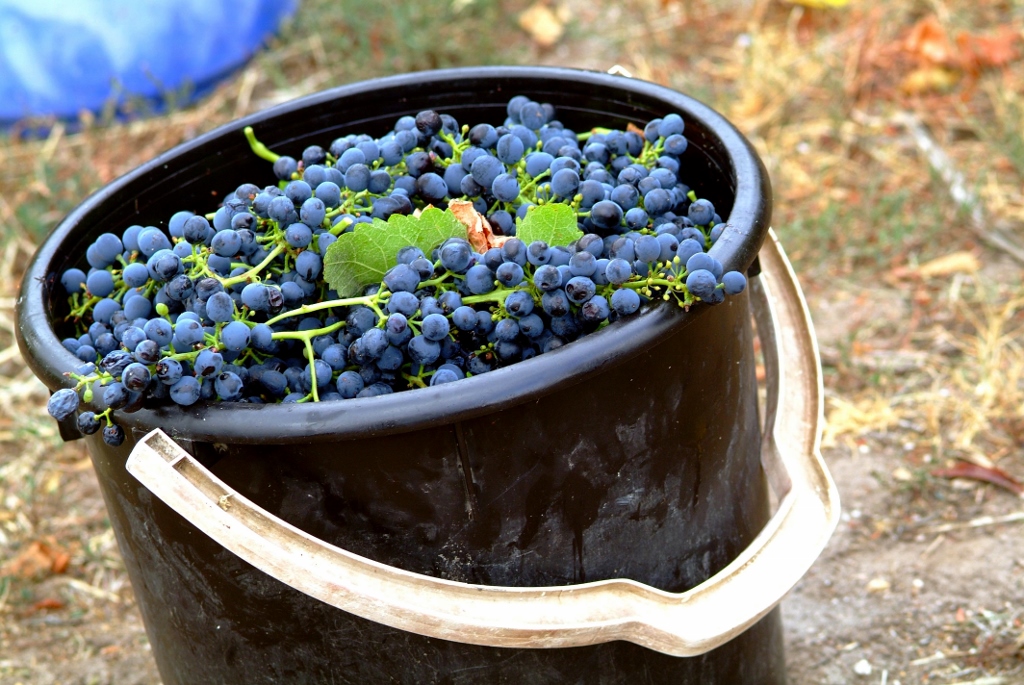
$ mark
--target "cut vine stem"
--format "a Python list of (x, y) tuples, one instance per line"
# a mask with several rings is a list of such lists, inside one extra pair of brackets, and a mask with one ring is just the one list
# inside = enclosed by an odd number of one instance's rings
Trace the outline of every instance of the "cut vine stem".
[(272, 325), (288, 318), (299, 316), (327, 309), (350, 306), (363, 305), (373, 308), (382, 316), (382, 312), (377, 308), (378, 295), (367, 295), (326, 301), (308, 305), (302, 305), (301, 307), (281, 313), (266, 321), (266, 325)]
[(253, 152), (259, 157), (272, 163), (276, 162), (281, 156), (273, 152), (255, 137), (254, 131), (251, 126), (247, 126), (242, 130)]

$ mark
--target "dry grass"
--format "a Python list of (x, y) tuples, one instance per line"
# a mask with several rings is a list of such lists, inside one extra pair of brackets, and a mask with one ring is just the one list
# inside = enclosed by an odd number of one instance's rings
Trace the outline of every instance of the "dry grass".
[[(770, 170), (775, 192), (774, 223), (795, 264), (816, 317), (825, 359), (828, 395), (826, 444), (851, 451), (868, 442), (899, 447), (891, 465), (925, 473), (930, 466), (957, 459), (998, 466), (1024, 480), (1024, 289), (1021, 263), (978, 232), (996, 231), (1013, 245), (1024, 246), (1024, 63), (1019, 54), (998, 65), (931, 64), (908, 43), (915, 24), (932, 15), (954, 41), (958, 31), (988, 37), (1004, 26), (1017, 34), (1016, 51), (1023, 52), (1024, 5), (1019, 0), (954, 3), (937, 0), (863, 0), (840, 10), (813, 10), (778, 0), (685, 0), (566, 1), (573, 19), (561, 44), (541, 51), (510, 29), (501, 50), (485, 50), (476, 29), (524, 7), (526, 3), (463, 2), (468, 18), (425, 18), (410, 8), (390, 17), (378, 7), (357, 24), (353, 14), (305, 10), (285, 40), (194, 107), (124, 124), (83, 120), (78, 133), (58, 124), (45, 140), (0, 139), (0, 451), (0, 559), (12, 557), (34, 540), (51, 537), (72, 555), (67, 578), (86, 584), (0, 580), (0, 653), (41, 627), (32, 604), (52, 595), (66, 604), (53, 615), (94, 618), (128, 597), (102, 510), (74, 510), (85, 488), (83, 453), (77, 446), (62, 447), (41, 408), (45, 394), (21, 363), (12, 342), (14, 283), (32, 245), (87, 193), (155, 155), (228, 120), (280, 101), (356, 78), (429, 67), (495, 61), (541, 62), (605, 69), (617, 63), (633, 74), (693, 94), (727, 115), (753, 142)], [(978, 262), (923, 276), (919, 266), (960, 251), (974, 256)], [(905, 122), (916, 120), (949, 162), (946, 170), (936, 167)], [(466, 24), (465, 40), (436, 40), (453, 22)], [(951, 177), (959, 178), (972, 206), (962, 206), (951, 191)], [(398, 29), (418, 22), (434, 22), (407, 41)]]
[[(853, 3), (845, 10), (825, 11), (759, 0), (753, 3), (633, 3), (652, 29), (625, 39), (617, 60), (636, 75), (704, 96), (750, 137), (770, 169), (776, 199), (774, 222), (801, 275), (813, 307), (827, 308), (835, 298), (860, 298), (854, 312), (859, 328), (845, 332), (844, 351), (853, 364), (840, 363), (830, 403), (828, 438), (835, 439), (897, 429), (900, 419), (925, 426), (939, 453), (997, 456), (1013, 452), (1013, 437), (1004, 430), (1022, 415), (1021, 266), (997, 251), (982, 251), (982, 240), (969, 228), (969, 209), (957, 206), (947, 185), (900, 121), (909, 115), (921, 120), (982, 207), (987, 224), (1001, 227), (1019, 245), (1024, 245), (1021, 202), (1024, 197), (1024, 100), (1024, 67), (1019, 59), (975, 73), (955, 72), (949, 88), (907, 92), (908, 79), (926, 65), (906, 47), (912, 25), (934, 12), (946, 30), (988, 35), (1005, 23), (1020, 34), (1023, 9), (989, 3)], [(898, 277), (922, 262), (960, 249), (982, 254), (983, 271), (923, 280)]]
[[(950, 322), (925, 328), (914, 335), (912, 361), (895, 379), (888, 376), (894, 369), (882, 370), (886, 377), (855, 392), (830, 395), (826, 447), (845, 439), (847, 446), (855, 439), (870, 434), (916, 433), (915, 442), (928, 446), (930, 459), (962, 458), (988, 465), (1010, 455), (1020, 467), (1021, 432), (1024, 427), (1024, 351), (1021, 344), (1024, 321), (1024, 299), (1000, 297), (980, 287), (966, 294), (954, 291), (935, 304), (937, 310), (950, 314)], [(899, 357), (898, 351), (834, 362), (842, 373), (859, 376), (882, 360)]]

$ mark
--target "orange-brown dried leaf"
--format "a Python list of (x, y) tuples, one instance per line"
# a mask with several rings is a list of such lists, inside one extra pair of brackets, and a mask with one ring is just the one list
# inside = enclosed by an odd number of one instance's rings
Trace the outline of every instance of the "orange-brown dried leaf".
[(961, 32), (957, 35), (956, 42), (966, 67), (975, 70), (991, 67), (1002, 67), (1017, 59), (1018, 55), (1016, 44), (1020, 37), (1018, 33), (1005, 26), (993, 35), (975, 35), (965, 32)]
[(55, 574), (64, 573), (69, 565), (70, 555), (56, 546), (55, 542), (34, 541), (24, 549), (13, 559), (4, 566), (0, 575), (11, 575), (26, 578), (38, 578), (52, 573)]
[(62, 574), (66, 572), (68, 568), (71, 559), (70, 554), (61, 550), (53, 550), (51, 553), (52, 562), (51, 571), (55, 574)]
[(38, 601), (31, 605), (31, 606), (27, 613), (32, 613), (47, 610), (58, 610), (64, 608), (65, 604), (61, 601), (53, 598), (47, 598)]
[(1005, 489), (1020, 497), (1024, 496), (1024, 485), (1008, 473), (996, 467), (989, 467), (967, 462), (958, 462), (954, 467), (931, 470), (931, 476), (947, 478), (963, 478), (987, 482)]
[(476, 252), (483, 253), (493, 247), (500, 247), (508, 238), (494, 234), (489, 223), (483, 215), (476, 211), (471, 202), (462, 200), (454, 200), (449, 203), (449, 209), (459, 222), (466, 227), (468, 240)]
[(959, 66), (960, 58), (958, 51), (935, 15), (929, 15), (917, 23), (911, 30), (903, 45), (905, 51), (912, 56), (931, 64), (951, 66)]

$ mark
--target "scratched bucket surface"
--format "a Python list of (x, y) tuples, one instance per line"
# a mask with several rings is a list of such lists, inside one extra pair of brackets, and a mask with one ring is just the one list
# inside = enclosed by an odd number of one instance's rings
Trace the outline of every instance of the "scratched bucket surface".
[[(768, 490), (762, 469), (751, 312), (745, 292), (716, 307), (658, 307), (532, 360), (449, 385), (327, 405), (224, 405), (146, 409), (120, 418), (129, 438), (117, 449), (92, 436), (86, 439), (164, 683), (784, 683), (781, 621), (777, 609), (736, 639), (702, 656), (677, 659), (624, 641), (564, 649), (512, 649), (460, 644), (390, 628), (328, 606), (258, 571), (197, 530), (125, 472), (124, 463), (139, 437), (160, 426), (225, 482), (255, 503), (318, 538), (385, 564), (443, 578), (487, 585), (548, 586), (627, 577), (667, 591), (685, 591), (712, 576), (744, 550), (769, 518)], [(305, 146), (356, 131), (382, 135), (399, 116), (432, 108), (470, 124), (502, 120), (507, 99), (519, 93), (556, 105), (559, 119), (572, 129), (639, 124), (674, 111), (683, 114), (690, 145), (682, 160), (681, 178), (713, 203), (730, 226), (712, 252), (730, 270), (752, 265), (770, 220), (771, 195), (766, 173), (750, 146), (721, 116), (686, 96), (646, 82), (564, 69), (501, 67), (426, 72), (359, 83), (324, 92), (248, 117), (180, 146), (99, 191), (62, 223), (40, 248), (25, 278), (21, 299), (19, 344), (36, 374), (54, 390), (78, 361), (62, 348), (52, 326), (67, 310), (53, 277), (77, 262), (96, 235), (135, 223), (162, 225), (175, 210), (210, 206), (210, 189), (226, 192), (243, 182), (273, 183), (270, 166), (254, 158), (240, 131), (247, 124), (274, 151), (297, 156)]]

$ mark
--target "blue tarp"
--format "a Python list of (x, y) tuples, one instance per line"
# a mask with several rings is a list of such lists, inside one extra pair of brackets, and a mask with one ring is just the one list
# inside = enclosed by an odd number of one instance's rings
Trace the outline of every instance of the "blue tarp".
[(179, 103), (183, 95), (195, 97), (244, 64), (278, 28), (281, 21), (293, 12), (298, 0), (0, 0), (0, 122), (9, 123), (29, 116), (50, 115), (73, 119), (83, 110), (99, 111), (112, 101), (123, 103), (132, 98), (143, 98), (158, 105), (171, 92)]

